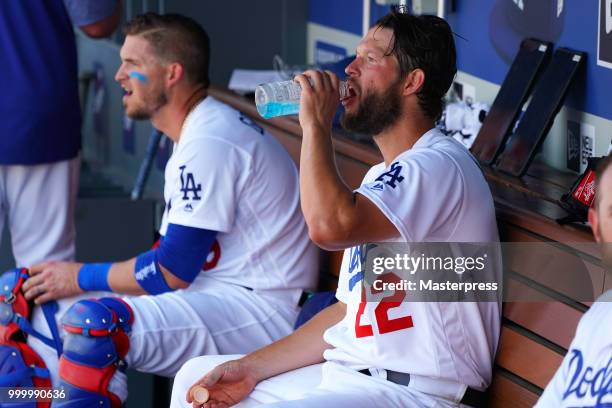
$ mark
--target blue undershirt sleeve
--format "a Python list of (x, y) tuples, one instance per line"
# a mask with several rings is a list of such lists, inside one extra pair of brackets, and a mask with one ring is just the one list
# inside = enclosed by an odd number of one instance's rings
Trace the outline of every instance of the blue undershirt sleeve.
[(217, 231), (184, 226), (176, 224), (169, 224), (166, 233), (157, 251), (157, 259), (160, 265), (166, 268), (174, 275), (182, 280), (190, 283), (193, 282), (202, 269), (209, 253), (216, 238)]

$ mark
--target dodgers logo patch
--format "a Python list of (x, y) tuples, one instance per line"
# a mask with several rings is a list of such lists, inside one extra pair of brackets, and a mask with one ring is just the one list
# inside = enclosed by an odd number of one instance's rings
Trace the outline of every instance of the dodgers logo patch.
[[(396, 188), (397, 184), (403, 182), (404, 178), (401, 174), (402, 170), (402, 166), (397, 162), (392, 163), (392, 164), (387, 172), (381, 174), (376, 180), (377, 181), (383, 182), (388, 185), (392, 188)], [(382, 190), (382, 185), (380, 189)]]
[(587, 407), (600, 408), (612, 406), (612, 356), (608, 361), (606, 365), (599, 368), (586, 365), (581, 351), (577, 349), (573, 349), (569, 351), (571, 356), (568, 368), (568, 375), (569, 383), (563, 395), (562, 399), (572, 398), (572, 405), (578, 405), (582, 407)]
[[(185, 165), (179, 167), (180, 171), (180, 176), (181, 188), (180, 190), (183, 194), (182, 200), (187, 200), (191, 199), (195, 200), (199, 200), (202, 198), (199, 194), (202, 190), (201, 183), (196, 184), (195, 179), (193, 173), (185, 171), (186, 167)], [(191, 192), (192, 196), (188, 197)]]

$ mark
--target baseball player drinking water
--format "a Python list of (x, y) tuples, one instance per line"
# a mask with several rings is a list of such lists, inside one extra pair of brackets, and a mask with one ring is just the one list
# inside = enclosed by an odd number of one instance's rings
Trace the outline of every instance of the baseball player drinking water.
[[(68, 390), (69, 400), (59, 401), (57, 406), (83, 407), (104, 406), (120, 407), (127, 397), (125, 365), (141, 371), (173, 376), (188, 358), (209, 354), (250, 352), (290, 333), (299, 310), (298, 302), (303, 290), (316, 286), (317, 251), (310, 241), (299, 205), (298, 173), (289, 155), (276, 140), (242, 114), (208, 95), (209, 41), (206, 32), (194, 21), (184, 16), (147, 14), (137, 17), (125, 27), (126, 38), (120, 52), (121, 64), (115, 78), (125, 91), (123, 102), (127, 115), (137, 119), (150, 119), (154, 126), (175, 142), (174, 153), (166, 165), (164, 195), (166, 206), (162, 221), (160, 246), (124, 262), (93, 264), (46, 262), (31, 267), (30, 276), (23, 284), (24, 297), (39, 304), (59, 298), (59, 310), (55, 315), (65, 330), (62, 355), (58, 362), (57, 350), (38, 336), (28, 336), (28, 344), (44, 361), (55, 386), (62, 385)], [(35, 307), (30, 325), (43, 336), (52, 337), (40, 307)], [(20, 280), (8, 275), (5, 282), (22, 284)], [(111, 292), (137, 296), (119, 298)], [(27, 375), (44, 375), (40, 370)]]
[[(580, 320), (576, 334), (564, 359), (536, 405), (537, 408), (591, 407), (606, 408), (612, 407), (612, 290), (608, 290), (596, 301)], [(607, 277), (612, 278), (612, 155), (610, 155), (599, 164), (596, 175), (596, 195), (594, 205), (589, 211), (589, 219), (596, 241), (601, 244), (604, 264), (608, 273)]]
[(447, 407), (483, 405), (483, 392), (490, 383), (500, 327), (499, 302), (412, 302), (404, 291), (396, 291), (380, 301), (363, 299), (360, 245), (380, 241), (437, 242), (496, 242), (498, 238), (492, 196), (476, 161), (462, 145), (434, 129), (434, 121), (442, 111), (442, 99), (456, 75), (456, 59), (453, 35), (447, 22), (435, 16), (411, 16), (393, 11), (375, 24), (357, 46), (356, 58), (346, 69), (350, 93), (341, 101), (346, 110), (341, 123), (346, 129), (373, 136), (385, 161), (371, 168), (357, 191), (349, 191), (336, 171), (330, 128), (338, 101), (338, 78), (330, 72), (308, 71), (296, 78), (302, 88), (299, 118), (303, 133), (300, 166), (301, 204), (311, 238), (321, 247), (332, 250), (345, 249), (336, 296), (339, 302), (326, 308), (292, 334), (248, 355), (198, 357), (186, 363), (175, 378), (171, 407), (211, 407), (267, 405), (277, 407)]

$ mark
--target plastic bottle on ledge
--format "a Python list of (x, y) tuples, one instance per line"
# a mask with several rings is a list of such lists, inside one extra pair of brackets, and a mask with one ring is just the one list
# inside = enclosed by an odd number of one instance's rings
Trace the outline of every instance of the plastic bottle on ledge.
[[(279, 116), (295, 114), (299, 113), (299, 106), (301, 90), (301, 86), (297, 82), (290, 80), (259, 85), (255, 91), (255, 101), (258, 112), (263, 118), (267, 119)], [(348, 86), (346, 81), (340, 81), (339, 92), (340, 90), (340, 99), (348, 95)]]

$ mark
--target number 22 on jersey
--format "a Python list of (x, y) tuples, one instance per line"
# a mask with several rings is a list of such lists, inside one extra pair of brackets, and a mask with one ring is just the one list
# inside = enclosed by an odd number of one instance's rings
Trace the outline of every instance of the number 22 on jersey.
[[(377, 302), (373, 299), (370, 299), (370, 307), (374, 307), (374, 313), (379, 333), (384, 334), (413, 327), (413, 321), (411, 315), (390, 319), (389, 316), (389, 310), (400, 306), (406, 295), (405, 290), (395, 290), (392, 294), (384, 297)], [(362, 284), (361, 293), (361, 301), (356, 315), (355, 328), (355, 333), (357, 338), (373, 336), (374, 334), (372, 324), (361, 324), (361, 320), (368, 305), (366, 294), (366, 286)], [(388, 282), (399, 283), (400, 279), (393, 273), (389, 273), (379, 276), (379, 279), (384, 282)], [(369, 288), (372, 295), (376, 295), (381, 292), (376, 290), (372, 287)]]

